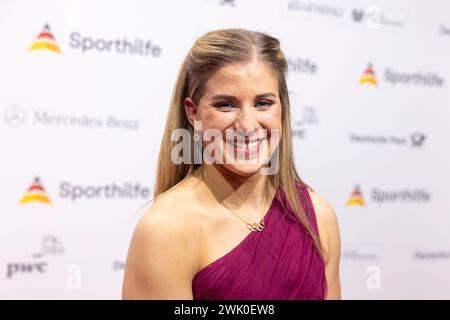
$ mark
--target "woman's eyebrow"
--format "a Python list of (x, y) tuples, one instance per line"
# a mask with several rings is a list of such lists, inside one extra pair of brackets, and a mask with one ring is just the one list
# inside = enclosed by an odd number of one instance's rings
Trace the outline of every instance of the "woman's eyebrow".
[(226, 95), (220, 94), (222, 95), (216, 95), (211, 98), (213, 100), (228, 100), (226, 99), (231, 100), (237, 99), (237, 98), (231, 95)]
[(261, 94), (260, 94), (255, 97), (258, 98), (262, 98), (271, 97), (269, 96), (276, 98), (276, 95), (274, 93), (270, 92), (267, 93)]
[[(213, 100), (222, 100), (220, 99), (227, 100), (237, 100), (238, 98), (234, 96), (230, 95), (229, 95), (219, 94), (221, 95), (216, 95), (211, 98)], [(276, 96), (274, 93), (270, 92), (267, 93), (259, 94), (254, 97), (258, 99), (261, 98), (272, 97), (276, 98)]]

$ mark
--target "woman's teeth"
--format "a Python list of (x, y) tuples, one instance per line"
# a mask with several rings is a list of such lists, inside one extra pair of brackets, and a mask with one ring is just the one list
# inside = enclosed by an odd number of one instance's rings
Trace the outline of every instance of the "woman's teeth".
[(252, 142), (246, 143), (244, 142), (245, 143), (238, 142), (240, 143), (236, 142), (234, 145), (238, 148), (245, 148), (252, 149), (256, 147), (259, 143), (259, 141), (254, 141)]
[(256, 149), (261, 142), (266, 139), (260, 139), (258, 140), (254, 140), (246, 142), (241, 142), (229, 140), (228, 139), (227, 143), (234, 146), (235, 148), (240, 149)]

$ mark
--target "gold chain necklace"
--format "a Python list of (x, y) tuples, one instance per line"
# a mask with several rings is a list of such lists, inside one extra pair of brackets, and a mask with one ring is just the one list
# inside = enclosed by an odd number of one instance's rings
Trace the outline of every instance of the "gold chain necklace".
[(252, 223), (248, 222), (242, 218), (239, 214), (229, 207), (225, 205), (222, 202), (222, 205), (228, 209), (235, 215), (243, 222), (246, 224), (248, 229), (252, 231), (263, 231), (265, 226), (264, 221), (263, 223), (264, 217), (257, 223)]

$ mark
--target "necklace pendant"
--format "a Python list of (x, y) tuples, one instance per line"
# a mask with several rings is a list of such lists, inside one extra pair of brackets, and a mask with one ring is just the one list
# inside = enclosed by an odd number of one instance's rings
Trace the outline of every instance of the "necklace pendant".
[(248, 229), (250, 229), (252, 231), (263, 231), (263, 230), (265, 226), (264, 222), (262, 220), (258, 223), (251, 223), (253, 224), (248, 223), (247, 225)]

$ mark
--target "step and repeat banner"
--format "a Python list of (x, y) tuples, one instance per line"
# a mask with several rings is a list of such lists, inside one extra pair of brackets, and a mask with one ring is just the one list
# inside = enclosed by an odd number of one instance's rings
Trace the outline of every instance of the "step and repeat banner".
[(132, 232), (153, 192), (156, 162), (172, 89), (182, 60), (197, 37), (212, 29), (235, 27), (263, 31), (279, 38), (289, 63), (288, 83), (291, 99), (295, 160), (301, 177), (333, 205), (339, 219), (342, 241), (341, 276), (344, 299), (450, 298), (450, 29), (450, 3), (446, 1), (311, 1), (204, 0), (134, 1), (44, 1), (0, 0), (0, 299), (119, 299), (127, 250)]

